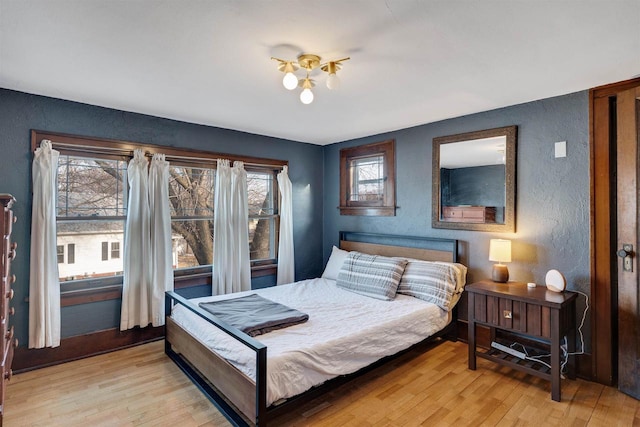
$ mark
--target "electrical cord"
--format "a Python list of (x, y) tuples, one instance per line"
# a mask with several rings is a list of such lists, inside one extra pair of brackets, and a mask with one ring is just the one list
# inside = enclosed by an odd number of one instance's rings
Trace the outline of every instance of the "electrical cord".
[[(582, 330), (586, 317), (587, 312), (589, 308), (589, 296), (581, 291), (573, 291), (584, 296), (585, 298), (585, 307), (578, 331), (581, 343), (581, 350), (578, 352), (573, 352), (569, 353), (568, 350), (567, 336), (563, 337), (563, 344), (561, 345), (562, 359), (560, 370), (562, 375), (565, 371), (566, 364), (568, 363), (568, 357), (578, 355), (585, 354), (585, 347), (584, 336)], [(544, 365), (551, 369), (551, 365), (539, 358), (551, 357), (551, 354), (546, 354), (530, 356), (526, 348), (522, 343), (515, 342), (510, 345), (511, 349), (519, 345), (525, 355), (525, 359), (539, 363)]]

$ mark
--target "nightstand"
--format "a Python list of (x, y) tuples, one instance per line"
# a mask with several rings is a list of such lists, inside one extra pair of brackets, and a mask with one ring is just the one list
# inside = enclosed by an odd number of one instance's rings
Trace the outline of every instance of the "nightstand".
[[(468, 323), (469, 369), (476, 370), (476, 356), (551, 381), (551, 396), (554, 401), (561, 401), (561, 342), (563, 337), (567, 336), (568, 352), (575, 352), (575, 309), (577, 294), (567, 291), (560, 293), (549, 291), (543, 286), (528, 288), (526, 284), (518, 282), (499, 283), (488, 280), (466, 285), (465, 290), (468, 294)], [(550, 362), (551, 368), (535, 362), (521, 358), (492, 347), (487, 351), (476, 349), (476, 325), (489, 326), (492, 342), (496, 340), (496, 330), (514, 333), (545, 343), (549, 346), (551, 357)], [(569, 356), (568, 365), (568, 377), (575, 380), (575, 356)]]

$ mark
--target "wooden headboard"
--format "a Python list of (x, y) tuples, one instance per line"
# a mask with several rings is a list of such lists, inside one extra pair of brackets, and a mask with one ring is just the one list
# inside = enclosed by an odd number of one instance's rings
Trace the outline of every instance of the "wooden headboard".
[(340, 248), (349, 251), (357, 251), (369, 254), (376, 255), (402, 257), (431, 261), (457, 262), (458, 258), (457, 253), (458, 247), (457, 240), (453, 239), (449, 239), (393, 235), (340, 231)]

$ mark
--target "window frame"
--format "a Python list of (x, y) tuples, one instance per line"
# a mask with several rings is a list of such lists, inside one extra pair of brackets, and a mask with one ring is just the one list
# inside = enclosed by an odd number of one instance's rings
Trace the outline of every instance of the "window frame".
[[(114, 242), (109, 242), (110, 244), (110, 259), (119, 259), (121, 258), (120, 254), (121, 254), (120, 242), (118, 241), (112, 241)], [(114, 257), (114, 252), (116, 253)]]
[(102, 242), (101, 243), (101, 261), (108, 261), (109, 259), (109, 243), (108, 241), (104, 241)]
[[(43, 140), (50, 140), (54, 149), (65, 155), (122, 160), (132, 158), (134, 149), (142, 149), (149, 158), (157, 153), (164, 154), (170, 163), (178, 165), (211, 168), (215, 169), (218, 158), (244, 162), (246, 170), (270, 171), (274, 176), (275, 217), (279, 218), (279, 195), (277, 183), (277, 173), (289, 164), (286, 160), (252, 157), (198, 150), (132, 142), (35, 130), (31, 130), (31, 150), (33, 154)], [(66, 306), (121, 298), (123, 275), (108, 277), (102, 277), (61, 282), (61, 305)], [(176, 289), (202, 284), (203, 280), (210, 285), (212, 278), (211, 266), (207, 265), (184, 270), (174, 270), (174, 285)], [(276, 221), (275, 252), (277, 258), (266, 260), (256, 260), (251, 263), (252, 278), (277, 274), (278, 221)]]
[[(385, 141), (347, 148), (340, 149), (340, 203), (339, 207), (341, 215), (384, 216), (395, 216), (396, 212), (395, 177), (395, 140), (391, 139)], [(351, 191), (354, 185), (353, 178), (350, 168), (351, 163), (355, 160), (383, 155), (384, 172), (383, 183), (383, 195), (382, 200), (356, 201), (349, 200)]]
[(68, 243), (67, 246), (67, 264), (75, 264), (75, 243)]

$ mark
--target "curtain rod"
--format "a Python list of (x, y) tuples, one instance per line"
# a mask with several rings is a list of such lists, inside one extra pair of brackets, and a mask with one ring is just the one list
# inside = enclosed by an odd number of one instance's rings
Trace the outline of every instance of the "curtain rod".
[[(51, 141), (53, 147), (63, 147), (71, 149), (71, 151), (88, 152), (99, 152), (103, 154), (112, 154), (118, 156), (133, 157), (133, 153), (136, 148), (130, 149), (126, 149), (115, 147), (108, 147), (67, 143)], [(224, 155), (213, 157), (203, 157), (185, 156), (162, 153), (159, 149), (158, 151), (150, 150), (147, 147), (139, 149), (143, 150), (146, 157), (151, 157), (155, 154), (164, 154), (168, 160), (174, 159), (177, 160), (191, 161), (201, 163), (216, 162), (218, 158), (225, 159)], [(278, 169), (282, 169), (283, 165), (269, 162), (262, 163), (248, 162), (241, 160), (246, 166), (270, 167), (274, 167)], [(238, 158), (243, 156), (230, 155), (231, 158)]]

